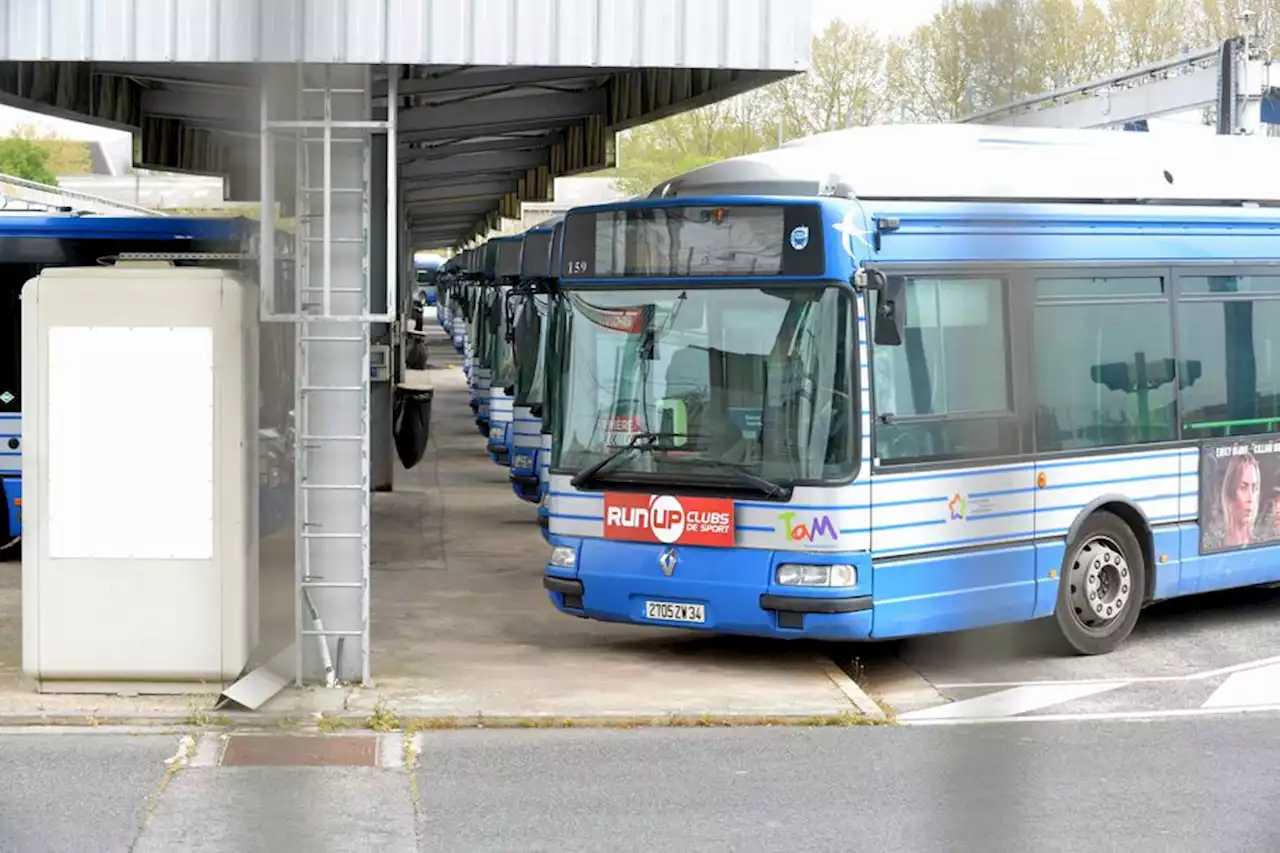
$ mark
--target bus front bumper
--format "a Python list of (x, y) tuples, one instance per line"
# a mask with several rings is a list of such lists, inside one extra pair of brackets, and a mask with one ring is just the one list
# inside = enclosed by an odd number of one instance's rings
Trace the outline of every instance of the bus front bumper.
[(538, 456), (536, 447), (514, 447), (511, 451), (510, 479), (513, 491), (520, 500), (532, 503), (537, 503), (541, 500), (540, 479), (537, 473)]
[[(585, 539), (577, 541), (573, 569), (550, 563), (545, 570), (543, 583), (553, 604), (564, 613), (598, 620), (770, 637), (837, 641), (867, 639), (872, 635), (872, 607), (870, 558), (864, 554), (811, 554), (753, 549), (677, 546), (675, 564), (668, 577), (661, 563), (665, 545)], [(858, 571), (858, 582), (852, 587), (840, 588), (781, 586), (774, 581), (778, 565), (853, 564)]]

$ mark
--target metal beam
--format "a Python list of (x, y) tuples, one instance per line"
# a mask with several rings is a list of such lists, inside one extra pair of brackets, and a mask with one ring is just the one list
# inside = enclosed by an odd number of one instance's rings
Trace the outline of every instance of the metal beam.
[(477, 219), (473, 218), (463, 222), (451, 223), (437, 227), (409, 232), (410, 239), (414, 241), (433, 241), (437, 240), (448, 242), (455, 240), (473, 226)]
[(401, 163), (417, 160), (435, 160), (468, 154), (515, 150), (525, 150), (549, 146), (554, 140), (554, 132), (524, 135), (475, 139), (466, 141), (448, 142), (425, 147), (419, 146), (401, 146), (398, 158)]
[(224, 93), (215, 95), (207, 92), (180, 92), (154, 89), (143, 91), (141, 98), (141, 104), (144, 114), (152, 117), (212, 121), (232, 125), (246, 125), (257, 120), (256, 105), (248, 98)]
[(403, 134), (425, 138), (435, 134), (437, 138), (453, 136), (462, 128), (477, 136), (484, 129), (513, 128), (524, 126), (547, 127), (588, 115), (603, 113), (607, 107), (607, 93), (603, 88), (584, 92), (546, 94), (485, 100), (481, 99), (443, 106), (410, 108), (401, 113)]
[(472, 154), (429, 161), (412, 162), (399, 169), (401, 179), (411, 179), (470, 175), (497, 172), (523, 171), (545, 164), (547, 160), (547, 151), (515, 151), (491, 154)]
[[(424, 95), (471, 91), (483, 89), (516, 87), (595, 77), (612, 73), (613, 69), (584, 67), (548, 68), (524, 66), (510, 67), (469, 67), (457, 71), (436, 73), (427, 77), (402, 79), (399, 85), (399, 93), (403, 95)], [(385, 97), (387, 82), (377, 82), (374, 88), (375, 97)]]
[(992, 124), (1008, 126), (1006, 122), (1010, 113), (1018, 113), (1045, 105), (1050, 108), (1080, 96), (1095, 95), (1104, 91), (1144, 84), (1157, 79), (1208, 67), (1219, 68), (1220, 47), (1156, 62), (1087, 82), (1029, 97), (974, 113), (960, 119), (958, 123)]
[(411, 205), (416, 203), (447, 200), (462, 201), (468, 200), (496, 202), (498, 198), (516, 189), (517, 184), (512, 180), (487, 183), (474, 183), (452, 187), (429, 188), (414, 190), (405, 194), (402, 202)]
[(468, 229), (464, 227), (453, 230), (409, 235), (409, 240), (418, 247), (428, 247), (456, 245), (463, 242), (463, 238)]
[(145, 65), (108, 62), (94, 62), (91, 69), (96, 73), (112, 74), (136, 80), (155, 82), (179, 86), (218, 89), (249, 92), (257, 89), (260, 81), (255, 71), (246, 72), (243, 66), (227, 64), (215, 65), (193, 64), (149, 64)]
[(434, 215), (455, 213), (461, 215), (468, 215), (479, 216), (493, 204), (489, 199), (481, 202), (473, 201), (454, 201), (409, 203), (404, 206), (412, 212), (428, 210)]
[(437, 223), (433, 223), (428, 227), (411, 230), (410, 234), (415, 235), (419, 235), (427, 233), (436, 234), (448, 232), (454, 232), (462, 230), (474, 223), (478, 217), (472, 217), (461, 219), (453, 219)]
[(1157, 80), (1129, 89), (1106, 91), (1055, 106), (1006, 115), (994, 120), (988, 119), (983, 123), (1009, 126), (1061, 128), (1104, 128), (1144, 118), (1154, 118), (1184, 112), (1213, 104), (1218, 94), (1218, 68), (1199, 70), (1162, 80)]
[(401, 182), (402, 189), (406, 192), (411, 192), (419, 190), (454, 187), (466, 187), (478, 183), (507, 182), (516, 180), (528, 174), (528, 170), (508, 170), (506, 171), (490, 171), (467, 175), (443, 176), (409, 179)]

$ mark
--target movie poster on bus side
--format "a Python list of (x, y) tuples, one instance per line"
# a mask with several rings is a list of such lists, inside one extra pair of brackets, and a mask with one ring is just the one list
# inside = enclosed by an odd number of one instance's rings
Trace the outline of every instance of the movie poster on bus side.
[(1210, 554), (1280, 543), (1280, 435), (1273, 434), (1216, 440), (1202, 444), (1199, 475), (1200, 515), (1200, 553)]

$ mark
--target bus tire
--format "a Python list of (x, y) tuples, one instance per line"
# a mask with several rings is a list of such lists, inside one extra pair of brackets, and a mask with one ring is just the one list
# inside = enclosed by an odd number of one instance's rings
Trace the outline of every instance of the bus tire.
[(1144, 599), (1147, 572), (1140, 543), (1130, 527), (1115, 514), (1100, 510), (1089, 517), (1069, 544), (1063, 561), (1054, 616), (1060, 636), (1079, 655), (1109, 654), (1128, 637), (1138, 620)]

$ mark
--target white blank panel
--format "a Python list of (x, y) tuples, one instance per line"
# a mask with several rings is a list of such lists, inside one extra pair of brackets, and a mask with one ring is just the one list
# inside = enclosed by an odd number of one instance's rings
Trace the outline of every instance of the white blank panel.
[(214, 335), (212, 327), (49, 327), (47, 371), (48, 556), (55, 559), (212, 559), (214, 543)]

